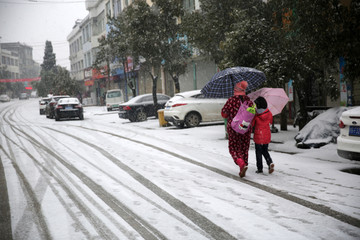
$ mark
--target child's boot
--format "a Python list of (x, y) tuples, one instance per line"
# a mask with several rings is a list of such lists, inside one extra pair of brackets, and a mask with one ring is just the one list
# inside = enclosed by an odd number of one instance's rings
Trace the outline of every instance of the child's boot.
[(269, 174), (273, 173), (274, 171), (274, 163), (271, 163), (269, 167)]

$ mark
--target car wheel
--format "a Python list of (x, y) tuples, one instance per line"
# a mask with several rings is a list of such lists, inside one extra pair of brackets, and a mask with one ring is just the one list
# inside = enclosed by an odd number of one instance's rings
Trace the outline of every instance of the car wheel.
[(139, 121), (145, 121), (147, 120), (147, 116), (145, 112), (143, 110), (139, 110), (136, 115), (136, 120)]
[(199, 114), (194, 112), (192, 112), (188, 114), (187, 115), (184, 120), (185, 123), (187, 127), (195, 127), (199, 125), (201, 120), (201, 118)]

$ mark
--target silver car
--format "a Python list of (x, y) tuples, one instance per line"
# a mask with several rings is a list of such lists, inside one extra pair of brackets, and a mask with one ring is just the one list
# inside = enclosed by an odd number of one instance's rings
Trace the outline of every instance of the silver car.
[(8, 95), (4, 94), (2, 95), (0, 95), (0, 102), (9, 102), (10, 101), (10, 97)]

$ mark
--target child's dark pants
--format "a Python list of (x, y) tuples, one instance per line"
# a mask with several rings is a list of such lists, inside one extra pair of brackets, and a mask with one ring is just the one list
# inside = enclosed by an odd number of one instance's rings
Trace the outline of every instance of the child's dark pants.
[(263, 155), (265, 159), (268, 166), (272, 163), (272, 160), (268, 151), (268, 144), (255, 144), (255, 150), (256, 156), (257, 168), (260, 172), (261, 171), (263, 170), (262, 157)]

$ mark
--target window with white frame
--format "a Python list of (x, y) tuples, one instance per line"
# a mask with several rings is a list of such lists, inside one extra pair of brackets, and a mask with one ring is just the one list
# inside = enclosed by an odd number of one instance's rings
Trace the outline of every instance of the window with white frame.
[(111, 11), (110, 2), (107, 2), (106, 5), (106, 14), (107, 16), (111, 16)]
[(84, 43), (91, 41), (91, 27), (90, 29), (91, 25), (89, 24), (88, 24), (83, 28), (82, 32), (83, 38)]
[(91, 57), (91, 53), (89, 50), (88, 52), (84, 54), (85, 66), (85, 68), (90, 67), (91, 67), (92, 63)]
[(122, 10), (121, 0), (117, 0), (117, 11), (116, 16), (120, 14)]

